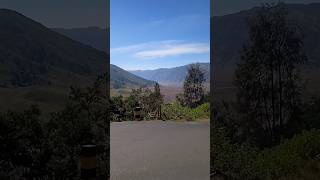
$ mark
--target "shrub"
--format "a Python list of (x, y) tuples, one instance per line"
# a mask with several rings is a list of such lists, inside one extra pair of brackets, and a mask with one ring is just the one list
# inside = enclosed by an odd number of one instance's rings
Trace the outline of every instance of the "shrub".
[(231, 141), (224, 129), (216, 129), (212, 131), (211, 161), (211, 172), (221, 172), (231, 179), (300, 179), (307, 175), (313, 177), (318, 177), (320, 174), (320, 162), (319, 158), (320, 152), (320, 131), (318, 130), (306, 131), (293, 137), (293, 138), (282, 141), (282, 143), (274, 147), (262, 150), (248, 144), (238, 144)]
[(60, 111), (52, 113), (50, 117), (44, 118), (38, 108), (34, 106), (23, 112), (8, 112), (0, 113), (0, 179), (71, 179), (78, 178), (80, 174), (79, 169), (79, 158), (81, 145), (86, 144), (93, 144), (100, 145), (102, 153), (98, 155), (98, 160), (99, 166), (97, 175), (99, 179), (107, 179), (109, 172), (109, 155), (108, 151), (109, 147), (109, 127), (107, 103), (108, 103), (105, 93), (103, 89), (102, 81), (98, 80), (93, 86), (85, 89), (77, 88), (72, 88), (68, 102), (64, 108)]
[(315, 160), (320, 153), (320, 130), (313, 130), (309, 131), (305, 131), (302, 133), (294, 136), (293, 138), (285, 140), (279, 145), (261, 152), (256, 162), (262, 167), (259, 168), (261, 176), (268, 178), (279, 178), (286, 177), (299, 176), (303, 173), (305, 164), (314, 160)]
[(191, 109), (191, 113), (195, 116), (193, 117), (197, 119), (202, 118), (209, 118), (210, 116), (210, 105), (209, 103), (205, 103), (193, 109)]
[(183, 107), (180, 103), (176, 102), (171, 103), (173, 104), (164, 105), (162, 109), (163, 117), (164, 119), (169, 120), (180, 120), (184, 118), (187, 113), (187, 110), (188, 108)]
[(181, 104), (177, 102), (173, 102), (172, 104), (164, 105), (162, 109), (163, 117), (164, 119), (169, 120), (183, 120), (192, 121), (198, 119), (202, 119), (209, 118), (210, 114), (210, 108), (209, 103), (206, 103), (199, 106), (195, 108), (189, 108), (181, 105)]
[(211, 173), (221, 172), (226, 176), (231, 179), (254, 179), (255, 175), (255, 171), (254, 162), (257, 156), (257, 149), (247, 144), (243, 144), (241, 145), (236, 143), (232, 143), (230, 138), (228, 138), (227, 133), (224, 129), (214, 129), (211, 133), (211, 141), (212, 139), (211, 146)]

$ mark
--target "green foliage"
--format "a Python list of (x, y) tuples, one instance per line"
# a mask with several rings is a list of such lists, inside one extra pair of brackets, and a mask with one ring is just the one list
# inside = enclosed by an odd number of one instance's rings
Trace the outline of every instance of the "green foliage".
[(102, 179), (106, 179), (109, 173), (109, 134), (108, 105), (106, 90), (104, 87), (104, 81), (101, 77), (93, 86), (85, 89), (73, 88), (70, 94), (69, 101), (65, 107), (60, 111), (52, 113), (50, 118), (44, 118), (37, 107), (33, 107), (23, 112), (6, 112), (0, 114), (0, 138), (1, 142), (0, 147), (0, 179), (29, 179), (38, 178), (61, 179), (73, 179), (79, 177), (79, 158), (81, 145), (86, 144), (95, 144), (103, 147), (98, 157), (99, 162), (98, 177)]
[(157, 83), (156, 82), (153, 93), (150, 95), (150, 99), (153, 101), (152, 105), (153, 105), (152, 109), (156, 110), (160, 109), (159, 108), (163, 103), (164, 102), (163, 97), (165, 97), (161, 94), (160, 85)]
[(198, 107), (191, 109), (190, 113), (191, 113), (194, 119), (206, 119), (210, 117), (210, 105), (209, 103), (205, 103), (203, 104), (198, 106)]
[(137, 89), (132, 89), (131, 93), (130, 94), (127, 98), (123, 98), (122, 96), (114, 97), (111, 98), (112, 120), (113, 121), (118, 121), (119, 119), (117, 114), (116, 116), (116, 112), (120, 114), (120, 120), (132, 120), (133, 118), (133, 113), (134, 109), (138, 106), (142, 108), (142, 115), (145, 119), (149, 119), (148, 113), (155, 112), (159, 111), (159, 109), (163, 103), (163, 95), (161, 94), (160, 87), (158, 83), (156, 83), (153, 91), (148, 88), (143, 88), (141, 87)]
[(181, 94), (177, 96), (177, 100), (182, 104), (191, 108), (194, 108), (202, 103), (203, 103), (204, 97), (204, 91), (203, 82), (205, 81), (204, 77), (204, 73), (201, 71), (200, 66), (199, 64), (191, 64), (189, 67), (187, 76), (186, 76), (183, 87), (183, 94)]
[(253, 172), (255, 172), (253, 165), (257, 155), (257, 149), (246, 144), (241, 144), (233, 143), (229, 137), (228, 139), (227, 132), (223, 129), (214, 129), (211, 133), (211, 173), (221, 172), (228, 177), (234, 179), (250, 179), (249, 176), (254, 176)]
[(0, 151), (1, 149), (0, 158), (0, 179), (7, 178), (11, 177), (18, 178), (24, 175), (21, 169), (27, 169), (29, 170), (28, 174), (36, 177), (40, 175), (46, 171), (42, 164), (48, 157), (45, 153), (46, 151), (43, 143), (46, 139), (45, 135), (40, 118), (40, 110), (34, 106), (29, 109), (25, 111), (20, 113), (8, 111), (8, 112), (0, 114)]
[[(240, 114), (241, 112), (240, 125), (247, 130), (243, 132), (248, 137), (252, 137), (256, 133), (263, 132), (264, 136), (259, 140), (257, 136), (257, 141), (263, 141), (268, 140), (271, 144), (275, 144), (279, 142), (282, 135), (287, 134), (284, 130), (287, 128), (287, 124), (296, 121), (296, 117), (299, 116), (299, 108), (301, 105), (301, 90), (302, 86), (298, 66), (306, 62), (307, 58), (304, 51), (302, 37), (298, 27), (292, 22), (288, 21), (287, 12), (282, 3), (273, 6), (267, 5), (261, 7), (257, 11), (249, 20), (248, 26), (250, 39), (249, 44), (244, 46), (241, 55), (241, 60), (235, 71), (235, 83), (237, 87), (237, 101)], [(251, 133), (251, 129), (258, 130)]]
[(177, 103), (176, 101), (171, 104), (163, 105), (162, 108), (163, 118), (167, 120), (186, 120), (191, 121), (199, 119), (208, 119), (210, 115), (210, 107), (209, 103), (205, 103), (195, 108), (190, 108), (183, 106), (178, 102)]
[[(313, 176), (320, 175), (320, 161), (319, 157), (320, 153), (320, 131), (318, 130), (306, 131), (293, 137), (293, 138), (284, 140), (282, 143), (274, 147), (268, 149), (260, 150), (251, 145), (234, 143), (228, 136), (227, 132), (223, 129), (214, 129), (212, 132), (211, 161), (212, 166), (211, 173), (221, 172), (231, 179), (299, 179), (303, 178), (306, 173), (313, 173)], [(309, 166), (306, 168), (306, 163)]]
[(307, 129), (311, 129), (313, 128), (320, 129), (320, 97), (319, 95), (311, 97), (311, 100), (308, 101), (303, 104), (303, 112), (302, 119), (304, 119), (304, 121), (303, 121)]
[(320, 131), (311, 129), (319, 129), (319, 99), (315, 98), (302, 104), (303, 84), (300, 79), (299, 66), (307, 61), (304, 50), (300, 29), (292, 22), (288, 20), (287, 13), (282, 3), (272, 6), (267, 5), (256, 9), (256, 13), (249, 20), (249, 43), (244, 46), (241, 56), (241, 60), (235, 71), (235, 84), (237, 88), (237, 102), (215, 101), (213, 105), (213, 114), (215, 129), (211, 129), (211, 174), (222, 173), (229, 179), (318, 179), (320, 175)]
[(188, 114), (188, 108), (187, 108), (183, 106), (178, 102), (177, 103), (176, 101), (171, 104), (163, 105), (162, 109), (163, 117), (167, 120), (179, 120), (184, 119), (186, 118), (186, 114)]
[(125, 116), (126, 110), (123, 98), (120, 94), (120, 96), (111, 97), (110, 103), (111, 117), (111, 121), (121, 121), (120, 117), (121, 118), (124, 118)]
[(109, 121), (108, 108), (108, 101), (102, 79), (99, 79), (94, 85), (93, 87), (88, 87), (87, 89), (73, 88), (70, 97), (70, 101), (62, 111), (52, 114), (52, 117), (46, 125), (49, 135), (50, 148), (52, 152), (52, 158), (48, 165), (50, 170), (54, 172), (59, 179), (75, 177), (79, 174), (77, 166), (78, 166), (80, 150), (80, 145), (87, 144), (93, 144), (104, 147), (102, 154), (99, 155), (100, 168), (99, 172), (103, 172), (98, 177), (107, 177), (109, 165), (109, 157), (108, 153), (109, 139)]
[(132, 89), (132, 91), (127, 99), (125, 99), (125, 106), (128, 112), (128, 120), (132, 120), (133, 118), (133, 114), (135, 107), (139, 106), (140, 107), (142, 108), (142, 115), (143, 117), (147, 117), (147, 113), (151, 111), (152, 101), (150, 97), (152, 96), (152, 92), (150, 89), (146, 88), (141, 88), (137, 89)]

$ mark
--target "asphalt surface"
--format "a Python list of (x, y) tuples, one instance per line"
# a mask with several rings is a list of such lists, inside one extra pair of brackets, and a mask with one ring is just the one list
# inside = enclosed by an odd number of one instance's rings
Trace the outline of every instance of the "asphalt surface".
[(141, 122), (123, 122), (111, 124), (111, 180), (209, 180), (210, 158), (210, 148), (209, 144), (210, 132), (210, 127), (209, 122), (173, 122), (151, 121), (143, 121)]

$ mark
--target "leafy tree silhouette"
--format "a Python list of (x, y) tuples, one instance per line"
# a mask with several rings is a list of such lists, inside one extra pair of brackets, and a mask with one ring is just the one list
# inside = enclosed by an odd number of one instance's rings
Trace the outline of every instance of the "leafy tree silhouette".
[(274, 6), (266, 4), (257, 10), (257, 13), (248, 20), (250, 42), (244, 46), (241, 55), (241, 60), (236, 69), (235, 74), (235, 83), (238, 88), (237, 97), (238, 108), (241, 115), (241, 125), (245, 139), (259, 143), (273, 144), (279, 141), (281, 136), (286, 134), (285, 129), (296, 120), (295, 118), (298, 114), (301, 103), (301, 97), (302, 85), (298, 65), (305, 63), (307, 59), (303, 49), (303, 45), (302, 36), (297, 25), (290, 21), (287, 16), (287, 12), (283, 4), (280, 3)]

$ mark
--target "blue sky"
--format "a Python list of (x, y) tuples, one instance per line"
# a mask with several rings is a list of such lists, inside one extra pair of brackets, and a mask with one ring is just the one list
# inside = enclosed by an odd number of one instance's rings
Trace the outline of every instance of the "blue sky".
[(210, 62), (209, 51), (210, 13), (210, 0), (129, 0), (111, 0), (111, 59), (111, 63), (127, 70), (134, 70), (153, 69), (179, 66), (195, 62)]

